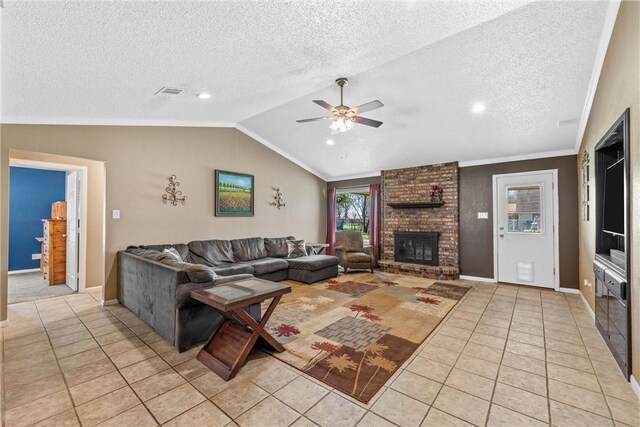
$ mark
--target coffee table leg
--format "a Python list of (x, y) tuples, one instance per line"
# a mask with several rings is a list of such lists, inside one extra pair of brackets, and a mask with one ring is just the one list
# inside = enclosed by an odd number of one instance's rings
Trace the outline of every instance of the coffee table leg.
[(284, 352), (285, 348), (267, 332), (264, 328), (280, 300), (282, 296), (278, 296), (274, 298), (262, 317), (260, 323), (256, 322), (250, 315), (243, 310), (239, 310), (235, 312), (253, 331), (253, 332), (261, 337), (275, 350), (279, 352)]

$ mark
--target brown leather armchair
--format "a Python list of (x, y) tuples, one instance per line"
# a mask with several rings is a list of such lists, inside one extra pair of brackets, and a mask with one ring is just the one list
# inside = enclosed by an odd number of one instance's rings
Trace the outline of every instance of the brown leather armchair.
[(364, 246), (361, 232), (350, 230), (345, 230), (336, 232), (336, 240), (335, 254), (340, 260), (340, 264), (344, 269), (345, 274), (350, 269), (367, 269), (373, 272), (375, 262), (372, 246)]

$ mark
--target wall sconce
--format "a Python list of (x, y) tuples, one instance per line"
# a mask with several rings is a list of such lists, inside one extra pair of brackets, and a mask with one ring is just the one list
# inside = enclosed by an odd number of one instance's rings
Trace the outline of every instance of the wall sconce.
[(276, 192), (274, 198), (273, 196), (274, 202), (269, 203), (271, 206), (275, 206), (279, 211), (281, 207), (285, 207), (286, 205), (284, 202), (282, 195), (279, 188), (275, 188)]
[(172, 175), (168, 178), (169, 180), (169, 185), (165, 188), (166, 194), (162, 194), (162, 199), (165, 204), (168, 202), (172, 204), (173, 206), (177, 206), (179, 202), (185, 205), (187, 197), (182, 195), (182, 191), (176, 189), (181, 183), (176, 181), (177, 178), (176, 175)]

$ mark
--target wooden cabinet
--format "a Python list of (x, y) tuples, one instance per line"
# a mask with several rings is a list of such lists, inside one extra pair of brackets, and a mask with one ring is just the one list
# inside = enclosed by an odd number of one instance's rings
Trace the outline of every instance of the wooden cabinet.
[(49, 285), (64, 284), (66, 281), (66, 235), (67, 229), (65, 220), (47, 219), (43, 221), (43, 234), (41, 262), (44, 278), (48, 281)]

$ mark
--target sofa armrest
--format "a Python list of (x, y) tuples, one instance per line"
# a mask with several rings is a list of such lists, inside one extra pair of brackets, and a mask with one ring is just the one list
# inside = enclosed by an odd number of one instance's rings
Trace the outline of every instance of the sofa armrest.
[(363, 246), (363, 252), (373, 257), (373, 246), (368, 245), (364, 245), (366, 246)]
[(235, 274), (237, 275), (225, 276), (219, 276), (213, 281), (214, 286), (228, 283), (235, 282), (241, 280), (253, 278), (254, 276), (250, 274)]
[(339, 258), (339, 264), (344, 268), (348, 268), (348, 260), (346, 256), (347, 252), (343, 246), (336, 246), (334, 249), (335, 253), (335, 256)]

